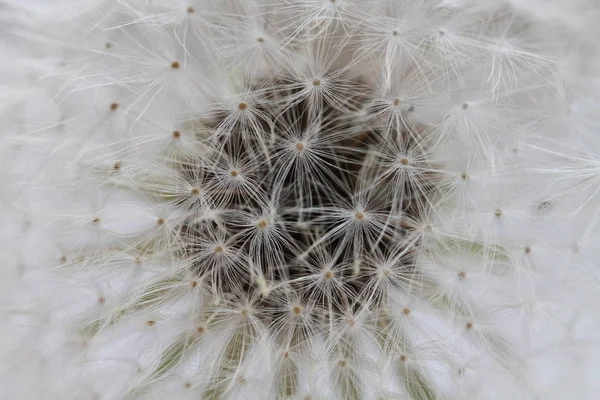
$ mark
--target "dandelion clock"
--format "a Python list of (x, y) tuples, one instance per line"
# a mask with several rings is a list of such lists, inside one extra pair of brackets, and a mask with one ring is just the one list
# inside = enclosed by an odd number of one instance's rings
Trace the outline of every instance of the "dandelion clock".
[(0, 4), (0, 398), (20, 400), (272, 400), (523, 400), (596, 399), (600, 390), (600, 49), (600, 4), (594, 0), (238, 0), (3, 0)]

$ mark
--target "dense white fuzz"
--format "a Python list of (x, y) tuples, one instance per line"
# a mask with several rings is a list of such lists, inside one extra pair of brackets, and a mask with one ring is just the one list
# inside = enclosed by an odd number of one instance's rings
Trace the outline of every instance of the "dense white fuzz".
[(0, 397), (8, 399), (104, 400), (169, 399), (412, 400), (595, 399), (600, 389), (600, 265), (600, 26), (600, 5), (590, 0), (62, 0), (4, 0), (0, 6), (0, 365)]

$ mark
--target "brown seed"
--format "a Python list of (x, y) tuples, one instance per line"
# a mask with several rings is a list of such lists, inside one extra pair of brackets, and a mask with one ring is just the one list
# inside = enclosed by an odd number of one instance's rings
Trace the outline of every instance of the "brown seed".
[(465, 181), (468, 180), (468, 174), (466, 173), (462, 173), (461, 175), (461, 179)]
[(302, 314), (303, 308), (300, 306), (293, 306), (292, 308), (292, 312), (296, 315), (298, 315)]
[(404, 354), (403, 353), (400, 357), (400, 359), (403, 363), (404, 362), (407, 360), (407, 356)]
[(410, 314), (410, 309), (406, 307), (404, 308), (403, 309), (403, 313), (406, 315)]
[(180, 131), (176, 130), (172, 133), (173, 138), (177, 139), (180, 138), (181, 134)]
[(198, 283), (196, 280), (193, 280), (190, 284), (191, 287), (193, 288), (197, 287)]
[(180, 67), (180, 63), (177, 61), (175, 61), (171, 63), (171, 68), (174, 69), (179, 69)]
[(295, 146), (298, 151), (302, 151), (304, 148), (304, 143), (300, 142), (296, 143), (296, 146)]
[(190, 6), (190, 7), (187, 8), (186, 12), (191, 14), (192, 13), (196, 12), (195, 11), (195, 9), (194, 8)]
[(327, 271), (326, 271), (324, 275), (325, 277), (325, 279), (330, 280), (334, 277), (334, 275), (333, 271), (329, 270)]
[(249, 314), (249, 310), (247, 309), (242, 309), (240, 313), (242, 317), (247, 318)]
[(268, 227), (268, 221), (264, 219), (263, 219), (259, 221), (257, 225), (259, 229), (264, 229)]
[(258, 43), (264, 43), (265, 40), (263, 39), (265, 38), (259, 37), (256, 39)]
[(186, 382), (185, 385), (185, 386), (187, 389), (191, 388), (191, 383), (190, 382)]
[(119, 107), (120, 104), (117, 102), (113, 102), (112, 104), (111, 102), (110, 109), (112, 111), (116, 111)]
[(403, 156), (400, 160), (400, 164), (405, 166), (409, 164), (409, 162), (408, 158), (404, 157)]
[(200, 188), (195, 187), (193, 188), (192, 188), (190, 192), (191, 192), (192, 195), (196, 195), (196, 196), (200, 194)]
[(466, 325), (466, 329), (470, 329), (473, 328), (473, 324), (471, 322), (467, 322)]
[(92, 221), (93, 224), (98, 224), (100, 222), (100, 218), (99, 217), (95, 217)]
[(458, 277), (461, 279), (465, 279), (466, 277), (466, 273), (464, 271), (460, 271), (459, 273), (458, 271)]
[(365, 216), (366, 215), (362, 212), (360, 211), (356, 211), (358, 212), (355, 212), (355, 219), (360, 221), (364, 220)]
[(214, 251), (216, 253), (222, 253), (224, 251), (223, 247), (218, 245), (219, 246), (215, 246)]
[(246, 110), (248, 108), (248, 104), (244, 102), (242, 102), (238, 104), (238, 109), (241, 111)]
[(157, 221), (157, 225), (159, 225), (159, 226), (164, 224), (165, 221), (164, 218), (158, 218)]
[(239, 171), (235, 169), (234, 169), (230, 171), (230, 175), (233, 177), (237, 177), (239, 175)]
[(147, 323), (148, 326), (153, 326), (157, 323), (153, 320), (148, 320)]
[(312, 83), (314, 87), (315, 86), (320, 86), (321, 84), (321, 83), (320, 79), (314, 79)]
[(104, 304), (105, 300), (104, 297), (99, 297), (98, 299), (98, 303), (100, 304)]
[(400, 105), (401, 102), (399, 98), (398, 100), (397, 98), (393, 100), (393, 105), (396, 106)]
[(119, 170), (121, 168), (121, 164), (120, 162), (116, 162), (113, 166), (113, 167), (115, 170)]
[(106, 50), (107, 49), (110, 49), (112, 46), (112, 44), (108, 42), (106, 42), (104, 46)]
[(197, 333), (202, 334), (206, 331), (205, 330), (204, 326), (198, 326), (196, 329)]
[(494, 213), (495, 216), (498, 217), (498, 218), (502, 216), (502, 210), (498, 209), (496, 209)]
[(524, 250), (525, 252), (525, 254), (530, 254), (531, 250), (532, 249), (528, 246), (526, 246)]
[(393, 36), (398, 36), (398, 33), (395, 29), (392, 33)]

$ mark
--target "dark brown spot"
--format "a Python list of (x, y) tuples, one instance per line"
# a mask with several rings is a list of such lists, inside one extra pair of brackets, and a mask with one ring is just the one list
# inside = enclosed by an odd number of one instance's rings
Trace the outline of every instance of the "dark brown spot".
[(113, 169), (118, 170), (121, 168), (121, 164), (120, 162), (116, 162), (113, 166)]
[(67, 261), (67, 257), (64, 255), (62, 255), (59, 260), (59, 261), (61, 264), (65, 264)]
[(461, 279), (465, 279), (466, 277), (466, 273), (464, 271), (460, 271), (459, 273), (458, 271), (458, 277)]
[(329, 270), (327, 270), (324, 275), (325, 277), (325, 279), (330, 280), (334, 277), (334, 275), (333, 271)]
[(189, 6), (186, 11), (186, 12), (190, 14), (195, 12), (195, 9), (193, 7)]
[(472, 329), (473, 327), (473, 323), (469, 322), (467, 322), (466, 325), (466, 329)]
[(215, 246), (214, 251), (216, 253), (222, 253), (224, 250), (222, 246), (218, 245), (219, 246)]
[(180, 67), (180, 63), (177, 61), (175, 61), (171, 63), (171, 68), (174, 69), (179, 69)]
[(354, 215), (356, 220), (361, 221), (365, 219), (365, 214), (363, 212), (359, 211), (356, 211)]
[(172, 132), (172, 134), (173, 138), (177, 139), (180, 138), (181, 134), (180, 131), (176, 130)]
[(195, 187), (193, 188), (192, 188), (190, 192), (191, 194), (196, 196), (200, 194), (200, 188)]
[(240, 111), (244, 111), (245, 110), (248, 108), (248, 104), (244, 102), (242, 102), (238, 104), (238, 108)]
[(400, 105), (401, 104), (401, 100), (396, 98), (396, 99), (393, 100), (393, 105), (396, 106)]
[(303, 150), (305, 146), (304, 143), (300, 142), (296, 143), (296, 146), (295, 146), (298, 151), (302, 151)]
[(409, 162), (408, 158), (404, 157), (400, 159), (400, 164), (405, 166), (409, 164)]
[(186, 381), (185, 386), (187, 389), (191, 388), (191, 386), (192, 386), (190, 382), (187, 382)]
[(532, 249), (528, 246), (526, 246), (524, 250), (525, 254), (530, 254), (531, 250)]
[(469, 179), (468, 174), (466, 173), (462, 173), (461, 175), (461, 179), (465, 181)]
[(400, 359), (402, 362), (406, 362), (407, 358), (408, 357), (404, 354), (403, 353), (400, 357)]
[(298, 315), (302, 314), (303, 310), (304, 309), (300, 306), (293, 306), (292, 308), (292, 312), (296, 315)]
[(111, 102), (110, 109), (111, 111), (115, 111), (119, 108), (120, 104), (117, 102), (113, 102), (112, 104)]
[(203, 326), (198, 326), (196, 329), (197, 333), (202, 334), (205, 332), (205, 327)]
[(100, 218), (99, 217), (95, 217), (92, 221), (93, 224), (98, 224), (100, 222)]
[(165, 222), (164, 218), (158, 218), (156, 222), (158, 226), (160, 226), (164, 224)]
[(193, 288), (197, 287), (198, 283), (196, 280), (192, 280), (194, 281), (191, 281), (190, 286)]
[(502, 210), (498, 209), (496, 209), (494, 213), (495, 216), (498, 217), (498, 218), (502, 216)]
[(258, 43), (264, 43), (265, 40), (263, 39), (265, 38), (259, 37), (256, 39)]
[(404, 308), (403, 309), (403, 313), (406, 315), (410, 314), (410, 309), (406, 307)]
[(147, 323), (148, 326), (153, 326), (157, 323), (153, 320), (148, 320)]
[(239, 171), (235, 169), (234, 169), (230, 171), (230, 175), (233, 177), (237, 177), (239, 175)]
[(100, 304), (104, 304), (105, 300), (105, 298), (103, 297), (99, 297), (98, 299), (98, 303)]

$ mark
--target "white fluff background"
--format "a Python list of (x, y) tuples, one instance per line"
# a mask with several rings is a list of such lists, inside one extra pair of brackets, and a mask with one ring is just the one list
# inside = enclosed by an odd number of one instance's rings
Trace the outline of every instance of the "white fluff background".
[(600, 395), (600, 2), (591, 0), (0, 0), (0, 400), (258, 399), (439, 400), (594, 400)]

